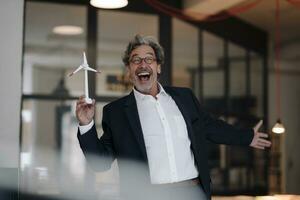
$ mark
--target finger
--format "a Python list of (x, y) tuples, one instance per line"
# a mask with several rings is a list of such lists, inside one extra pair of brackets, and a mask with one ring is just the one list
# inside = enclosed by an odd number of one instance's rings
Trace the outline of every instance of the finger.
[(81, 101), (78, 101), (76, 104), (76, 109), (82, 108), (83, 105), (84, 107), (85, 102)]
[(79, 110), (83, 108), (84, 106), (84, 104), (82, 103), (78, 104), (77, 105), (77, 110)]
[(81, 105), (83, 102), (81, 100), (77, 100), (76, 102), (76, 106)]
[(269, 146), (267, 147), (271, 146), (271, 143), (269, 142), (258, 142), (257, 144), (265, 146)]
[(267, 146), (271, 146), (271, 142), (266, 140), (262, 140), (258, 141), (259, 143), (260, 144)]
[(271, 141), (261, 138), (260, 137), (258, 141), (265, 143), (269, 143), (268, 144), (270, 143), (271, 145)]
[(86, 103), (85, 101), (83, 102), (79, 102), (81, 103), (77, 104), (76, 109), (79, 110), (84, 110), (90, 107), (91, 105)]
[(270, 145), (265, 143), (258, 143), (257, 145), (261, 147), (268, 148), (266, 147), (270, 147)]
[(81, 102), (85, 100), (85, 95), (81, 95), (78, 100), (79, 101)]
[(261, 120), (255, 125), (254, 129), (256, 133), (257, 132), (263, 123), (263, 120)]
[(80, 110), (81, 104), (78, 100), (76, 103), (76, 112), (79, 108)]
[(80, 107), (83, 103), (84, 105), (84, 102), (79, 100), (76, 102), (76, 109), (79, 105)]
[(271, 147), (271, 144), (265, 144), (264, 147)]
[(259, 138), (268, 138), (268, 134), (260, 132), (257, 133)]
[(272, 143), (270, 141), (264, 140), (262, 141), (257, 141), (256, 145), (263, 147), (271, 147)]

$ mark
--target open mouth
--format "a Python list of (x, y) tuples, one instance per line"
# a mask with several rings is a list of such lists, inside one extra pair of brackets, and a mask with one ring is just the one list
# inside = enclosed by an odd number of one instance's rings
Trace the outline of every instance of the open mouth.
[(150, 78), (150, 73), (148, 72), (140, 72), (142, 73), (138, 73), (137, 75), (140, 81), (148, 81)]

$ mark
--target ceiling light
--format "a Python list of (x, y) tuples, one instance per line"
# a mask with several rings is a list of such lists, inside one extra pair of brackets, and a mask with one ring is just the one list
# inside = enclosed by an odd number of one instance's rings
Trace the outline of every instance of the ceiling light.
[(284, 128), (283, 124), (282, 124), (280, 119), (279, 118), (274, 126), (273, 125), (272, 132), (277, 134), (281, 134), (285, 132), (285, 128)]
[(52, 33), (63, 35), (78, 35), (83, 33), (83, 29), (82, 28), (78, 26), (66, 25), (61, 25), (63, 26), (58, 26), (54, 27), (52, 31), (54, 32)]
[(127, 6), (128, 2), (127, 0), (90, 0), (90, 4), (95, 7), (99, 8), (110, 9), (114, 9), (121, 8)]

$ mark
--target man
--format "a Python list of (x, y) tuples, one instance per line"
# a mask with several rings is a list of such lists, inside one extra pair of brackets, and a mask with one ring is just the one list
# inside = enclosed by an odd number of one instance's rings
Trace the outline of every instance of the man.
[[(83, 96), (77, 101), (76, 114), (80, 125), (78, 133), (78, 138), (82, 149), (91, 166), (96, 169), (109, 169), (113, 160), (117, 157), (120, 173), (121, 188), (125, 193), (130, 191), (129, 198), (135, 195), (139, 198), (149, 195), (136, 187), (140, 186), (156, 191), (160, 189), (177, 194), (172, 196), (164, 193), (162, 198), (171, 199), (175, 197), (187, 199), (186, 197), (180, 197), (180, 191), (204, 192), (206, 197), (210, 200), (210, 182), (205, 143), (205, 139), (216, 143), (251, 146), (255, 148), (263, 149), (270, 146), (270, 142), (266, 140), (267, 134), (258, 132), (261, 122), (252, 130), (239, 130), (224, 122), (213, 118), (204, 111), (190, 89), (185, 88), (163, 87), (159, 84), (158, 79), (164, 59), (163, 49), (154, 38), (136, 35), (134, 39), (129, 43), (123, 57), (123, 61), (129, 74), (130, 79), (134, 86), (133, 90), (130, 94), (107, 105), (103, 109), (102, 127), (104, 132), (102, 137), (98, 139), (93, 119), (95, 110), (95, 100), (92, 105), (85, 104)], [(99, 162), (94, 160), (91, 155), (96, 155), (104, 159)], [(199, 199), (199, 197), (191, 195), (191, 199)]]

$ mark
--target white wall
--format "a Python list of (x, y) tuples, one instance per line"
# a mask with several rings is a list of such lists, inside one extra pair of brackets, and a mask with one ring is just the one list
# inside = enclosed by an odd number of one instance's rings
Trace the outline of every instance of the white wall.
[[(284, 137), (283, 155), (283, 164), (285, 165), (283, 168), (284, 172), (283, 177), (284, 184), (283, 188), (285, 192), (290, 193), (295, 193), (299, 194), (300, 190), (299, 188), (300, 182), (300, 162), (299, 158), (300, 144), (299, 146), (300, 136), (299, 132), (300, 128), (300, 84), (300, 72), (292, 74), (293, 73), (283, 73), (281, 77), (281, 118), (285, 126), (286, 130)], [(271, 128), (274, 125), (277, 118), (276, 114), (275, 91), (275, 74), (271, 72), (270, 76), (269, 83), (270, 84), (269, 91), (270, 125)]]
[[(283, 192), (290, 194), (300, 194), (300, 162), (299, 157), (300, 147), (299, 143), (300, 139), (299, 129), (300, 131), (300, 67), (299, 69), (300, 59), (289, 59), (282, 55), (282, 59), (280, 63), (281, 74), (280, 78), (281, 82), (281, 119), (286, 129), (284, 137), (282, 137), (283, 147), (282, 163), (283, 165)], [(270, 42), (270, 48), (269, 91), (269, 124), (270, 130), (277, 120), (276, 105), (276, 75), (274, 69), (274, 48)], [(296, 40), (293, 44), (293, 49), (297, 44), (298, 52), (300, 48), (300, 44)], [(296, 51), (289, 47), (287, 47), (284, 50), (288, 52)]]
[(24, 0), (1, 0), (0, 3), (0, 66), (0, 93), (1, 97), (0, 110), (0, 168), (18, 168), (19, 144), (20, 109), (21, 97), (21, 71), (22, 49), (23, 15)]
[(282, 75), (282, 86), (284, 89), (282, 92), (282, 120), (284, 120), (284, 125), (286, 126), (285, 145), (284, 154), (285, 162), (284, 160), (286, 174), (285, 175), (285, 180), (286, 186), (285, 190), (287, 193), (300, 194), (300, 162), (299, 157), (300, 147), (299, 143), (300, 139), (299, 129), (300, 131), (300, 72), (288, 75)]

